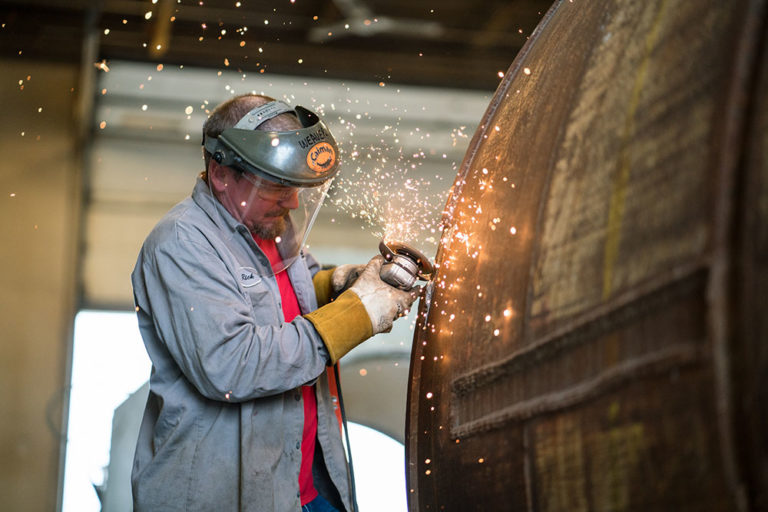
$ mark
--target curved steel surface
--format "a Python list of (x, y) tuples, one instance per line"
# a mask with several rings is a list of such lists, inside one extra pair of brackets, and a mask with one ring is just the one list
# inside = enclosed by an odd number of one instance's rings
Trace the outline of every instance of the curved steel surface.
[(768, 96), (765, 1), (561, 0), (554, 4), (503, 79), (471, 143), (448, 202), (435, 279), (429, 284), (414, 338), (406, 429), (407, 471), (410, 511), (539, 510), (768, 510), (768, 316), (763, 312), (768, 294)]

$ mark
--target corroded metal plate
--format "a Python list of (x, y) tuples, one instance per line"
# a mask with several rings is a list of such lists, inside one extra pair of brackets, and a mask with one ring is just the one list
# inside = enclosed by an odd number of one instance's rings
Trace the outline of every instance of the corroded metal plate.
[(764, 1), (564, 0), (555, 3), (508, 71), (473, 138), (446, 207), (446, 224), (437, 258), (436, 278), (430, 284), (414, 335), (406, 437), (410, 510), (743, 510), (766, 507), (768, 323), (760, 307), (768, 290), (768, 166), (766, 156), (768, 125)]

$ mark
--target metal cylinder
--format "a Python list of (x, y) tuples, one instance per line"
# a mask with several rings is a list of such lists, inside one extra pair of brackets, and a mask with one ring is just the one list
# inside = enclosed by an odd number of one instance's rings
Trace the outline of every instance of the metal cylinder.
[(523, 510), (531, 511), (768, 510), (768, 316), (764, 312), (768, 288), (768, 51), (765, 0), (556, 1), (507, 72), (473, 138), (447, 204), (448, 218), (436, 259), (438, 269), (420, 309), (413, 344), (406, 435), (408, 494), (410, 511)]

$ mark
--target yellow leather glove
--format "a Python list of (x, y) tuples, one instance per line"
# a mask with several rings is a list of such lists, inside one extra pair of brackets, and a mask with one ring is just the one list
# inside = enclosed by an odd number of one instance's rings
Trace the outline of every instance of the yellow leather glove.
[(311, 322), (322, 338), (330, 355), (330, 365), (334, 364), (344, 355), (360, 343), (373, 335), (372, 325), (365, 307), (357, 295), (352, 290), (347, 290), (333, 301), (304, 316)]
[[(378, 333), (390, 331), (393, 322), (397, 317), (405, 315), (420, 291), (419, 286), (410, 291), (402, 291), (382, 281), (379, 275), (384, 258), (380, 255), (373, 258), (365, 267), (363, 271), (351, 287), (339, 295), (337, 299), (304, 316), (311, 321), (322, 338), (329, 352), (331, 364), (335, 364), (339, 359), (363, 341)], [(328, 280), (327, 276), (320, 279)]]

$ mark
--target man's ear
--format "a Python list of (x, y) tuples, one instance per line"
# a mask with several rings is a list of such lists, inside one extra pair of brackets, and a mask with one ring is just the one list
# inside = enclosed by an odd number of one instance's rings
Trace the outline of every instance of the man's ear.
[(208, 177), (209, 183), (214, 191), (221, 192), (226, 188), (231, 180), (231, 174), (230, 169), (225, 166), (219, 164), (215, 160), (211, 159), (208, 168)]

